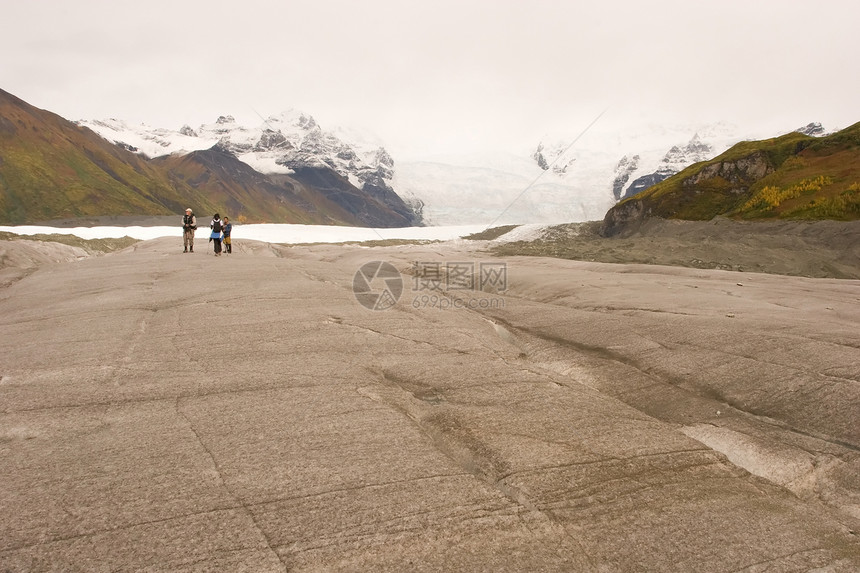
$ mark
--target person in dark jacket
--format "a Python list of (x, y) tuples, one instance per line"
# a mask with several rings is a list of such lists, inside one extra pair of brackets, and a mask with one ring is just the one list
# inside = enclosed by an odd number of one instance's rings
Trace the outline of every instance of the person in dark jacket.
[(225, 216), (223, 219), (223, 235), (224, 251), (228, 254), (232, 254), (232, 244), (231, 239), (232, 223), (230, 223), (229, 217)]
[(183, 232), (184, 252), (193, 252), (194, 235), (197, 227), (196, 222), (196, 218), (193, 213), (191, 208), (187, 208), (182, 222)]
[(218, 213), (215, 213), (212, 221), (210, 225), (211, 232), (210, 237), (210, 241), (214, 241), (214, 252), (216, 256), (220, 256), (222, 251), (222, 232), (223, 224)]

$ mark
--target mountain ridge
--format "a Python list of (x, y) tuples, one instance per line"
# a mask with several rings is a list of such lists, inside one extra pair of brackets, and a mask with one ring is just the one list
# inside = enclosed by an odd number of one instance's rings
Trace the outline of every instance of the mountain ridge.
[(185, 188), (179, 191), (173, 187), (164, 175), (151, 168), (146, 161), (130, 152), (106, 142), (91, 130), (76, 125), (51, 112), (33, 107), (14, 95), (0, 89), (0, 208), (0, 221), (17, 224), (34, 220), (105, 214), (129, 214), (162, 215), (182, 211), (186, 203), (193, 201), (203, 208), (213, 207), (205, 198)]
[[(587, 134), (579, 144), (539, 142), (536, 152), (525, 154), (497, 154), (487, 160), (438, 162), (416, 160), (397, 164), (382, 144), (353, 139), (341, 132), (323, 130), (312, 116), (292, 109), (264, 120), (258, 127), (242, 127), (229, 114), (196, 128), (184, 126), (177, 131), (143, 126), (133, 129), (121, 120), (78, 121), (73, 131), (60, 116), (29, 107), (33, 125), (5, 113), (14, 97), (7, 93), (0, 115), (0, 222), (17, 223), (92, 216), (165, 215), (193, 206), (197, 212), (228, 212), (236, 221), (385, 226), (410, 226), (426, 222), (439, 225), (491, 222), (511, 223), (583, 221), (604, 218), (615, 208), (615, 217), (629, 196), (672, 179), (673, 175), (739, 141), (738, 130), (729, 124), (653, 125), (647, 130), (632, 128), (620, 133)], [(756, 210), (776, 200), (800, 209), (795, 196), (818, 181), (811, 176), (767, 191)], [(811, 123), (798, 130), (803, 137), (828, 137), (820, 124)], [(822, 213), (834, 205), (821, 203), (814, 207)], [(28, 137), (16, 136), (18, 128)]]
[(38, 221), (99, 216), (164, 215), (181, 213), (190, 205), (196, 212), (229, 213), (236, 221), (286, 223), (329, 224), (389, 227), (410, 226), (416, 222), (415, 213), (391, 190), (372, 185), (366, 191), (356, 188), (347, 178), (326, 174), (333, 169), (324, 165), (315, 167), (320, 178), (329, 178), (329, 188), (336, 181), (337, 193), (315, 187), (309, 176), (302, 182), (285, 174), (262, 174), (236, 159), (236, 163), (219, 151), (217, 140), (208, 149), (195, 149), (185, 161), (175, 158), (156, 161), (141, 155), (135, 145), (125, 142), (113, 143), (86, 126), (73, 123), (51, 112), (39, 109), (0, 89), (0, 224), (23, 224)]
[(391, 185), (394, 161), (382, 145), (367, 145), (346, 141), (336, 133), (323, 130), (312, 115), (291, 109), (280, 114), (262, 118), (262, 124), (255, 127), (242, 126), (230, 115), (219, 116), (215, 122), (192, 128), (186, 125), (176, 131), (143, 125), (133, 126), (119, 120), (79, 120), (77, 124), (90, 127), (105, 138), (150, 158), (187, 153), (216, 146), (230, 153), (262, 174), (290, 174), (295, 167), (327, 168), (336, 171), (361, 190), (366, 185), (395, 191)]
[(849, 220), (860, 219), (860, 122), (843, 130), (819, 137), (809, 135), (801, 130), (770, 139), (740, 142), (711, 160), (696, 163), (639, 194), (621, 201), (607, 212), (600, 233), (609, 237), (635, 228), (648, 218), (656, 217), (668, 219), (707, 220), (720, 216), (746, 220), (775, 219), (826, 219)]

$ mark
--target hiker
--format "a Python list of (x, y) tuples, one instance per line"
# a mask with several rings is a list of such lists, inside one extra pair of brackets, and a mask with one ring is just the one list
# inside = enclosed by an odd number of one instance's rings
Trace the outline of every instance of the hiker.
[(196, 222), (196, 218), (193, 213), (191, 208), (187, 208), (184, 214), (182, 224), (183, 229), (184, 253), (193, 252), (194, 235), (197, 228)]
[(229, 220), (229, 217), (225, 216), (223, 220), (223, 237), (224, 249), (227, 254), (232, 254), (232, 249), (231, 238), (232, 224)]
[(220, 256), (222, 251), (222, 235), (221, 235), (223, 224), (218, 213), (215, 213), (212, 221), (210, 225), (211, 232), (210, 237), (210, 242), (214, 241), (214, 252), (216, 256)]

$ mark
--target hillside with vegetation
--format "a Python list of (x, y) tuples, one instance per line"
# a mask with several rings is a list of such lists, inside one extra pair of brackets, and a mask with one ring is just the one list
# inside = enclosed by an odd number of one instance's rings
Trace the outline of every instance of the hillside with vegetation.
[(718, 216), (741, 220), (860, 220), (860, 122), (848, 128), (824, 137), (814, 137), (795, 132), (768, 140), (741, 142), (714, 159), (695, 164), (640, 194), (620, 202), (606, 214), (600, 233), (609, 236), (637, 229), (646, 219), (654, 218), (708, 221)]
[(260, 173), (217, 146), (210, 149), (152, 160), (137, 154), (51, 112), (39, 109), (0, 89), (0, 225), (16, 225), (63, 219), (77, 219), (107, 216), (150, 216), (179, 215), (189, 206), (197, 213), (226, 213), (238, 222), (319, 224), (384, 227), (405, 227), (415, 223), (415, 216), (396, 194), (372, 187), (358, 189), (346, 178), (327, 168), (296, 170), (293, 175)]
[(31, 106), (18, 98), (0, 90), (0, 223), (19, 224), (43, 220), (101, 215), (165, 215), (179, 213), (191, 202), (206, 212), (215, 207), (206, 197), (190, 188), (172, 184), (164, 173), (150, 166), (146, 160), (106, 141), (88, 129), (79, 127), (57, 115)]

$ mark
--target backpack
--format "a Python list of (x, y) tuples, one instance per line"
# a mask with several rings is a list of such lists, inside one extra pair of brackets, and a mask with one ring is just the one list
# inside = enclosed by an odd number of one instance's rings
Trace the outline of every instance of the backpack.
[(212, 231), (216, 233), (220, 233), (222, 229), (222, 225), (221, 220), (213, 220), (212, 229)]

